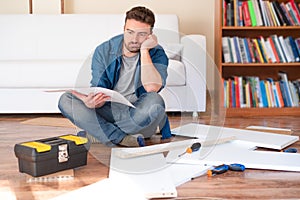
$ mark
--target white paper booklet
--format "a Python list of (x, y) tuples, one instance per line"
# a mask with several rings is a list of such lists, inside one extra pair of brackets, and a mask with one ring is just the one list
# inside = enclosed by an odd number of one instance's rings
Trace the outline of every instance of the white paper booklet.
[(88, 95), (88, 94), (92, 93), (96, 94), (98, 93), (102, 93), (106, 94), (106, 95), (111, 97), (110, 100), (110, 101), (119, 103), (133, 107), (135, 107), (132, 103), (127, 100), (124, 96), (117, 92), (116, 91), (105, 88), (99, 87), (92, 87), (88, 88), (80, 88), (58, 89), (48, 90), (44, 92), (64, 92), (74, 90), (80, 93)]

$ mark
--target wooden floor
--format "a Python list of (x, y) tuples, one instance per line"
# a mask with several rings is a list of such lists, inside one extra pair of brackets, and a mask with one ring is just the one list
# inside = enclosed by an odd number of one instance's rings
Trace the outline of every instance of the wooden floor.
[[(71, 127), (60, 127), (31, 125), (20, 123), (26, 120), (38, 117), (49, 117), (60, 118), (60, 115), (0, 115), (0, 135), (1, 139), (0, 148), (1, 155), (0, 164), (0, 199), (37, 200), (45, 200), (84, 186), (94, 183), (107, 177), (109, 168), (110, 149), (99, 144), (93, 144), (88, 155), (88, 165), (75, 169), (75, 176), (74, 180), (55, 182), (45, 182), (27, 183), (28, 176), (19, 172), (17, 159), (14, 153), (14, 145), (21, 142), (39, 139), (66, 134), (75, 134), (77, 130)], [(248, 169), (243, 172), (229, 172), (209, 178), (205, 176), (201, 176), (178, 187), (178, 199), (282, 199), (300, 199), (300, 173), (262, 170), (252, 170)], [(300, 135), (300, 117), (257, 117), (255, 118), (226, 118), (224, 122), (224, 127), (243, 128), (253, 125), (293, 129), (293, 135)], [(172, 128), (194, 121), (195, 123), (211, 124), (211, 117), (206, 115), (201, 116), (197, 119), (192, 119), (191, 115), (170, 114), (170, 121)], [(300, 149), (300, 141), (291, 146)]]

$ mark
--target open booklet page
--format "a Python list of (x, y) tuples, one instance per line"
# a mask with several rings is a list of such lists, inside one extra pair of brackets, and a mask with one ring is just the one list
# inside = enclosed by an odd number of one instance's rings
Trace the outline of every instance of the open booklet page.
[(58, 89), (48, 90), (45, 92), (64, 92), (74, 90), (80, 93), (88, 95), (88, 94), (92, 93), (96, 94), (99, 93), (103, 93), (110, 97), (110, 101), (115, 102), (121, 103), (132, 107), (135, 107), (132, 103), (127, 100), (124, 96), (117, 92), (116, 91), (105, 88), (99, 87), (92, 87), (88, 88), (83, 88), (65, 89)]

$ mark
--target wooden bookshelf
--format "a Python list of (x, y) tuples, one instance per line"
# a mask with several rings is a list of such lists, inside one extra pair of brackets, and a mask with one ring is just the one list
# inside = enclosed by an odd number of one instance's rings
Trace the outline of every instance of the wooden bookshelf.
[[(300, 62), (286, 63), (225, 63), (222, 59), (223, 54), (222, 49), (222, 37), (226, 36), (231, 37), (236, 36), (240, 37), (255, 38), (259, 36), (267, 37), (274, 34), (281, 35), (285, 37), (290, 36), (296, 38), (300, 38), (300, 26), (250, 26), (237, 26), (237, 24), (230, 26), (222, 26), (222, 6), (223, 0), (217, 0), (215, 8), (215, 61), (221, 77), (224, 79), (234, 76), (257, 76), (261, 79), (272, 78), (278, 81), (278, 72), (283, 71), (287, 73), (289, 80), (295, 80), (300, 78)], [(226, 116), (259, 116), (266, 115), (300, 116), (300, 107), (284, 107), (282, 108), (226, 108)], [(285, 4), (289, 0), (278, 0), (279, 3), (284, 2)], [(222, 98), (223, 94), (219, 94), (218, 98)], [(238, 0), (233, 0), (235, 6), (237, 1)], [(300, 0), (295, 0), (299, 4)], [(215, 84), (220, 84), (218, 80)], [(223, 88), (223, 85), (219, 86)], [(269, 0), (270, 2), (274, 0)]]

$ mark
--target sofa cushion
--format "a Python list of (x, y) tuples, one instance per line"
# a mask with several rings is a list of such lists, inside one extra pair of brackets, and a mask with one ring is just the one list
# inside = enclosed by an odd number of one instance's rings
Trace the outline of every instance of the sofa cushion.
[(166, 82), (167, 86), (182, 86), (186, 84), (186, 80), (185, 79), (186, 75), (185, 72), (185, 68), (182, 62), (175, 60), (170, 59), (169, 61), (168, 72), (168, 77)]
[(57, 61), (53, 60), (34, 60), (32, 61), (16, 61), (12, 62), (8, 61), (4, 62), (0, 62), (0, 77), (1, 81), (0, 88), (54, 88), (75, 87), (78, 79), (79, 71), (82, 65), (82, 60), (61, 60)]

